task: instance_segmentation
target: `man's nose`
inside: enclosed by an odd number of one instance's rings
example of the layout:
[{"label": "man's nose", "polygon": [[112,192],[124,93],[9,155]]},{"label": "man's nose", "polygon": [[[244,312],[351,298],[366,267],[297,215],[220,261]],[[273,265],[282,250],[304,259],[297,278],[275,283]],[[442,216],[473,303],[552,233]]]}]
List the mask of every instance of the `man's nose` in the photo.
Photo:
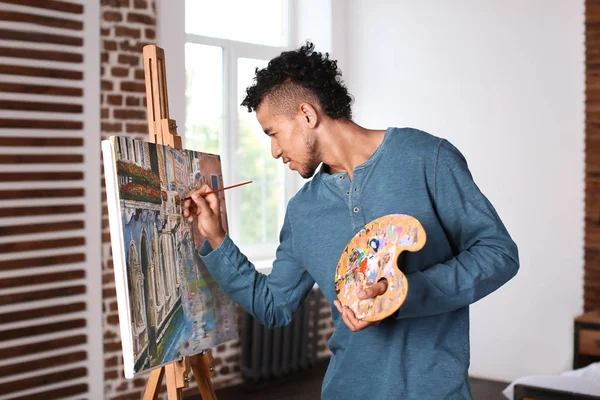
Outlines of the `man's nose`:
[{"label": "man's nose", "polygon": [[271,140],[271,150],[273,158],[277,159],[281,157],[282,153],[282,151],[280,147],[278,146],[277,145],[274,140]]}]

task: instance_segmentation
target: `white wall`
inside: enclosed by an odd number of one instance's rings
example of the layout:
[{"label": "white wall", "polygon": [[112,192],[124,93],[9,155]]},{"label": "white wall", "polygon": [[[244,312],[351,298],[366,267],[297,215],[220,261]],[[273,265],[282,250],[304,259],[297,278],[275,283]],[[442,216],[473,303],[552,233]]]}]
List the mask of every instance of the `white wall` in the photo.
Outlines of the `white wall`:
[{"label": "white wall", "polygon": [[366,127],[413,126],[449,139],[465,154],[478,184],[496,207],[520,249],[521,270],[514,280],[472,307],[472,375],[497,379],[510,380],[526,374],[555,373],[571,368],[573,318],[582,311],[584,176],[584,8],[582,0],[511,0],[482,2],[477,0],[445,1],[421,0],[348,0],[340,12],[345,21],[334,25],[344,30],[345,41],[332,51],[344,54],[344,78],[355,98],[355,120]]},{"label": "white wall", "polygon": [[89,392],[93,398],[99,400],[104,398],[104,348],[102,298],[101,231],[102,233],[101,212],[101,171],[99,160],[100,152],[99,142],[100,136],[100,49],[100,21],[98,17],[100,10],[100,2],[90,2],[80,1],[84,6],[84,65],[83,98],[85,129],[84,135],[85,166],[84,175],[86,183],[85,192],[86,279],[87,293],[87,328],[86,333],[88,337],[88,377]]}]

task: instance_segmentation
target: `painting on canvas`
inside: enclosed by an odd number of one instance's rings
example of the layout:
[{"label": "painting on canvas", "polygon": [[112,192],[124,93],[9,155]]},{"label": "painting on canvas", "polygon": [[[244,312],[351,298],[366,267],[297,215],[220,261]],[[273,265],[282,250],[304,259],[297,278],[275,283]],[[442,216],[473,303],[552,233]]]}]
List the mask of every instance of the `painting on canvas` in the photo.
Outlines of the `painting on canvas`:
[{"label": "painting on canvas", "polygon": [[[196,227],[182,217],[182,200],[189,191],[206,183],[214,190],[224,186],[219,155],[172,148],[129,138],[116,136],[103,146],[107,179],[107,192],[115,273],[119,311],[122,336],[124,332],[130,337],[122,337],[126,377],[200,352],[237,337],[237,322],[235,305],[217,285],[196,253],[204,241]],[[223,228],[228,231],[226,207],[224,192],[219,192]],[[114,180],[110,191],[108,177],[111,167]]]}]

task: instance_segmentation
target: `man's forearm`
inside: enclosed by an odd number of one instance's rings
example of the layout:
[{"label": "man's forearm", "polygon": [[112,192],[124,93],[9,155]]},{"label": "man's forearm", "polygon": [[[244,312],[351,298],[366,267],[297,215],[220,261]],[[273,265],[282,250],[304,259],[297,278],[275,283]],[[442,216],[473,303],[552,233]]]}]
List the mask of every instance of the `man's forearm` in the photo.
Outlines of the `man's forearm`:
[{"label": "man's forearm", "polygon": [[510,251],[500,251],[489,246],[475,246],[471,249],[462,253],[445,263],[435,265],[428,269],[407,275],[408,287],[407,299],[398,311],[397,318],[429,316],[453,311],[471,304],[493,292],[510,280],[518,272],[519,266],[516,246],[506,246]]}]

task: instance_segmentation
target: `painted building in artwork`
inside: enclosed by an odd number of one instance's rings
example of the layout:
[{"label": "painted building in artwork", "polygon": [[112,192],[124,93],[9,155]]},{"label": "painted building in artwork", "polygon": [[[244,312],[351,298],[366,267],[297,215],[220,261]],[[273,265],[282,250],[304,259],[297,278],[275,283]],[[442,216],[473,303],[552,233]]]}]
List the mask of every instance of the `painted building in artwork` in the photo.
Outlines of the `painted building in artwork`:
[{"label": "painted building in artwork", "polygon": [[177,209],[167,209],[162,199],[160,183],[160,173],[165,170],[161,154],[151,150],[149,143],[118,137],[117,147],[118,157],[119,192],[121,200],[124,240],[128,245],[126,260],[127,265],[132,322],[132,332],[136,369],[153,365],[162,361],[160,345],[170,321],[181,313],[181,294],[177,267],[172,261],[176,252],[175,245],[176,217]]},{"label": "painted building in artwork", "polygon": [[[180,256],[184,259],[181,265],[182,278],[186,283],[182,295],[186,317],[192,326],[192,336],[189,342],[201,343],[208,338],[207,330],[219,330],[218,337],[222,331],[227,332],[232,325],[228,322],[236,318],[228,313],[214,313],[214,310],[225,310],[230,301],[218,287],[198,256],[195,250],[201,246],[204,240],[194,226],[181,225],[177,231],[176,243],[180,243]],[[198,188],[206,182],[212,189],[220,189],[223,185],[223,181],[220,160],[219,156],[195,152],[189,152],[172,148],[163,148],[165,163],[165,175],[161,177],[161,182],[169,182],[161,188],[166,191],[166,208],[174,211],[178,218],[182,215],[181,201],[189,192],[193,188]],[[227,224],[225,204],[223,193],[217,193],[221,201],[221,214],[224,227],[227,228]],[[235,309],[231,308],[234,314]]]},{"label": "painted building in artwork", "polygon": [[[182,200],[193,187],[199,187],[205,182],[215,190],[223,186],[220,160],[218,156],[187,151],[121,137],[117,141],[118,156],[117,167],[124,239],[127,244],[126,266],[132,319],[131,324],[135,365],[134,370],[139,371],[179,358],[186,352],[211,348],[223,340],[234,336],[237,319],[236,307],[218,286],[201,261],[196,250],[204,241],[196,226],[184,220],[182,212]],[[223,227],[227,228],[224,195],[220,192]]]},{"label": "painted building in artwork", "polygon": [[[198,187],[202,184],[205,183],[214,190],[224,187],[222,171],[221,170],[221,161],[218,155],[204,153],[200,153],[199,166],[199,177],[201,177],[201,181]],[[219,197],[220,203],[223,228],[228,232],[228,226],[225,197],[225,192],[223,191],[216,194]]]}]

